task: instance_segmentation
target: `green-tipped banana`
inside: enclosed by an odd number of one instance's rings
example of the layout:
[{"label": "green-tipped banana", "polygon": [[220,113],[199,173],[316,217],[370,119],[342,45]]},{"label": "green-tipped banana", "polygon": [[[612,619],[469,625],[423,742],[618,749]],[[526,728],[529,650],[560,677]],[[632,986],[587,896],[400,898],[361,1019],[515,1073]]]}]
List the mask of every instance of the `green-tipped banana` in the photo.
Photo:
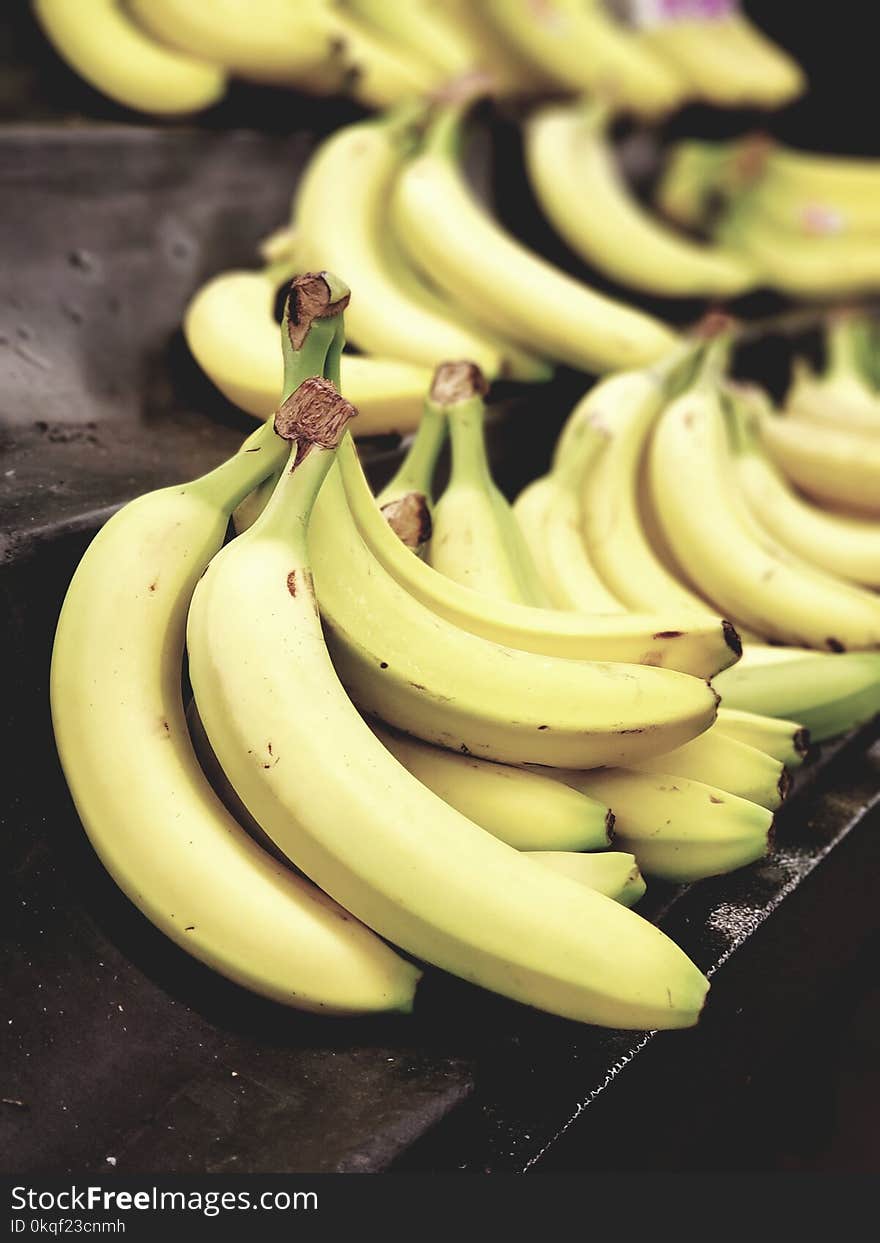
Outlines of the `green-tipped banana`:
[{"label": "green-tipped banana", "polygon": [[810,750],[810,737],[809,730],[797,722],[735,709],[724,706],[719,709],[716,723],[712,728],[719,734],[758,750],[781,762],[788,770],[796,770],[802,766]]},{"label": "green-tipped banana", "polygon": [[444,414],[451,435],[451,471],[449,480],[434,509],[429,561],[434,570],[457,583],[498,600],[537,605],[545,603],[540,580],[509,504],[493,480],[485,444],[483,395],[487,389],[481,373],[472,363],[442,363],[435,375],[428,404]]},{"label": "green-tipped banana", "polygon": [[765,808],[701,782],[668,774],[616,770],[558,774],[564,781],[592,797],[607,801],[615,816],[615,846],[634,854],[644,875],[675,882],[687,882],[727,873],[762,858],[767,852],[774,814]]},{"label": "green-tipped banana", "polygon": [[840,735],[872,719],[880,710],[880,653],[854,652],[841,654],[811,653],[777,661],[731,668],[712,681],[723,701],[724,709],[736,709],[799,722],[808,730],[812,741],[819,742]]},{"label": "green-tipped banana", "polygon": [[678,233],[644,209],[631,193],[616,163],[614,151],[607,137],[610,109],[566,103],[546,106],[528,118],[525,128],[525,150],[530,181],[545,216],[571,249],[613,281],[650,293],[668,296],[729,298],[743,293],[756,283],[756,274],[748,262],[738,255]]},{"label": "green-tipped banana", "polygon": [[568,851],[539,850],[525,852],[536,862],[603,894],[628,907],[635,905],[647,891],[634,855],[623,852],[613,851],[593,853],[579,853]]},{"label": "green-tipped banana", "polygon": [[[209,785],[190,742],[180,689],[187,609],[195,586],[224,541],[232,507],[286,456],[286,447],[269,426],[256,430],[237,455],[201,479],[149,493],[126,505],[103,527],[82,558],[67,593],[56,632],[51,671],[52,714],[58,751],[78,812],[100,858],[121,888],[152,922],[183,949],[237,983],[284,1004],[332,1015],[410,1008],[419,972],[324,894],[271,857],[234,821]],[[335,324],[317,319],[289,363],[292,375],[320,373]]]},{"label": "green-tipped banana", "polygon": [[[324,889],[383,936],[418,957],[512,999],[580,1021],[640,1029],[693,1025],[703,1004],[708,982],[684,954],[656,927],[602,895],[552,873],[484,831],[437,798],[396,761],[359,716],[341,686],[324,641],[311,583],[306,533],[310,512],[352,408],[327,384],[311,380],[285,402],[284,434],[294,438],[290,466],[258,521],[214,558],[195,591],[188,622],[189,670],[202,720],[214,751],[248,809],[279,848]],[[335,572],[348,576],[350,563],[341,561]]]},{"label": "green-tipped banana", "polygon": [[495,837],[520,850],[579,851],[603,850],[608,844],[613,818],[605,806],[543,775],[507,765],[485,761],[437,747],[371,722],[371,728],[402,765],[437,795]]},{"label": "green-tipped banana", "polygon": [[[676,344],[677,336],[656,318],[596,292],[537,255],[503,230],[471,193],[458,160],[460,108],[439,109],[424,149],[402,168],[393,189],[389,211],[396,236],[414,267],[492,330],[559,362],[593,372],[645,364],[660,358]],[[449,357],[468,357],[459,351]]]}]

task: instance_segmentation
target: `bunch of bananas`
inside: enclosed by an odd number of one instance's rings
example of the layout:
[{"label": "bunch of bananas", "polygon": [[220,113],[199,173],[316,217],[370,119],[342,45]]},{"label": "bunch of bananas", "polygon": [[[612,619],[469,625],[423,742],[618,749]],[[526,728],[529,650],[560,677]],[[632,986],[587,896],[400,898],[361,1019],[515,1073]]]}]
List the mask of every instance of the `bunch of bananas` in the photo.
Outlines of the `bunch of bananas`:
[{"label": "bunch of bananas", "polygon": [[827,156],[789,149],[758,134],[728,143],[682,141],[672,149],[657,191],[657,203],[670,218],[686,226],[711,232],[715,241],[757,267],[764,284],[796,298],[839,298],[880,289],[880,205],[880,166],[876,160]]},{"label": "bunch of bananas", "polygon": [[394,5],[385,0],[216,0],[210,5],[174,0],[32,0],[35,14],[55,48],[82,77],[115,101],[146,113],[180,115],[207,109],[223,96],[230,76],[322,94],[347,94],[368,108],[384,108],[416,96],[475,89],[503,96],[565,91],[599,93],[624,110],[648,116],[666,113],[688,100],[701,99],[721,105],[781,106],[802,91],[804,78],[795,63],[730,4],[721,12],[695,4],[692,12],[641,27],[621,22],[598,0],[408,0]]},{"label": "bunch of bananas", "polygon": [[[82,821],[106,866],[131,899],[179,945],[240,983],[286,1004],[340,1015],[411,1007],[421,960],[533,1006],[583,1021],[631,1028],[685,1026],[696,1022],[708,985],[702,974],[660,930],[627,908],[643,893],[638,857],[654,875],[705,876],[763,855],[774,810],[784,791],[783,764],[733,741],[737,720],[719,730],[710,678],[735,660],[739,647],[731,627],[709,614],[577,616],[493,596],[447,577],[403,543],[385,515],[413,484],[426,486],[447,423],[464,466],[436,507],[431,549],[455,526],[460,544],[472,544],[467,505],[453,494],[469,486],[481,532],[528,565],[525,544],[510,539],[515,519],[479,467],[483,380],[474,364],[443,366],[435,376],[420,437],[383,510],[370,492],[346,426],[356,409],[338,393],[347,287],[327,272],[294,279],[282,322],[283,401],[233,457],[200,479],[143,496],[116,513],[87,549],[67,592],[52,653],[51,701],[59,754]],[[644,832],[652,791],[660,791],[669,768],[680,814],[662,842]],[[739,792],[719,792],[691,775],[714,764]],[[621,850],[608,851],[611,793],[620,806]],[[787,756],[801,739],[786,726],[767,732]],[[192,704],[181,687],[185,648]],[[535,579],[524,574],[518,588],[525,599]],[[224,544],[231,514],[238,533]]]}]

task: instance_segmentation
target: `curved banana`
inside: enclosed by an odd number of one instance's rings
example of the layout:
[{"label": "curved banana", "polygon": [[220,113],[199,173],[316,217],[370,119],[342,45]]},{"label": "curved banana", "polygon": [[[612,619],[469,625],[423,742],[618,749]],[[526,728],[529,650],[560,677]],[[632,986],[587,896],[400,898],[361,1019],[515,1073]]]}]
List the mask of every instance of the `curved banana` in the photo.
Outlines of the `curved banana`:
[{"label": "curved banana", "polygon": [[648,876],[675,882],[689,882],[733,871],[766,856],[774,814],[761,806],[701,782],[670,774],[638,772],[623,768],[585,772],[563,772],[556,775],[574,788],[608,803],[615,815],[615,845],[635,855],[640,870]]},{"label": "curved banana", "polygon": [[880,588],[880,523],[823,511],[805,500],[791,486],[775,464],[764,453],[747,413],[741,409],[737,412],[736,433],[731,439],[737,482],[754,516],[773,538],[799,558],[829,573],[864,586]]},{"label": "curved banana", "polygon": [[795,770],[802,766],[810,751],[810,734],[808,729],[796,722],[735,709],[724,706],[719,708],[717,720],[712,729],[720,735],[742,743],[777,759],[789,770]]},{"label": "curved banana", "polygon": [[669,753],[629,765],[633,770],[667,774],[702,782],[774,811],[782,804],[790,787],[790,778],[781,761],[751,746],[726,736],[716,720],[715,725],[698,737]]},{"label": "curved banana", "polygon": [[587,616],[497,601],[446,579],[404,547],[384,519],[375,502],[353,446],[346,439],[338,450],[337,465],[352,519],[370,553],[408,595],[454,626],[507,648],[573,660],[613,661],[666,667],[707,679],[739,658],[741,647],[732,626],[707,612],[642,613]]},{"label": "curved banana", "polygon": [[[285,403],[284,433],[294,439],[291,464],[258,521],[215,556],[193,595],[187,630],[190,674],[202,720],[215,753],[248,809],[280,849],[326,891],[384,937],[416,956],[512,999],[580,1021],[633,1028],[685,1026],[696,1022],[708,986],[702,974],[659,929],[602,895],[552,873],[479,828],[435,796],[392,757],[355,710],[342,687],[326,648],[312,590],[306,532],[310,511],[332,459],[332,450],[353,410],[329,384],[311,380]],[[394,630],[394,612],[382,618],[387,631]]]},{"label": "curved banana", "polygon": [[545,603],[537,572],[509,504],[494,482],[486,450],[484,426],[486,383],[473,363],[442,363],[436,371],[428,404],[445,413],[451,436],[451,470],[449,481],[434,508],[428,561],[438,573],[468,588],[500,600],[537,605]]},{"label": "curved banana", "polygon": [[763,417],[760,422],[761,442],[772,459],[789,480],[809,496],[820,502],[864,513],[875,518],[880,515],[880,437],[802,419],[793,414],[783,417]]},{"label": "curved banana", "polygon": [[502,96],[529,95],[546,91],[551,81],[530,61],[521,55],[510,45],[501,42],[489,15],[482,6],[473,4],[473,0],[440,0],[438,7],[446,19],[458,32],[461,38],[469,42],[473,50],[473,60],[479,71],[488,77],[490,93]]},{"label": "curved banana", "polygon": [[646,885],[633,854],[614,851],[583,853],[568,851],[537,850],[525,852],[529,858],[554,871],[602,893],[627,907],[635,905],[646,893]]},{"label": "curved banana", "polygon": [[626,611],[623,605],[606,587],[589,558],[582,534],[582,494],[585,475],[598,452],[603,438],[601,429],[578,421],[577,427],[581,434],[575,445],[569,425],[562,433],[570,443],[570,452],[557,452],[552,471],[529,484],[514,502],[514,511],[540,573],[549,600],[555,608],[589,614],[622,613]]},{"label": "curved banana", "polygon": [[543,0],[538,6],[531,0],[487,0],[485,8],[503,40],[557,84],[577,92],[596,94],[623,109],[652,117],[673,110],[686,96],[681,78],[632,33],[611,18],[602,4],[578,0]]},{"label": "curved banana", "polygon": [[755,197],[745,196],[723,215],[713,234],[717,243],[745,256],[760,274],[760,284],[797,298],[821,298],[834,299],[872,292],[880,288],[880,250],[874,238],[833,232],[823,236],[804,236],[785,231],[763,218]]},{"label": "curved banana", "polygon": [[[250,414],[266,418],[278,405],[282,384],[282,366],[277,343],[279,329],[273,314],[277,287],[272,268],[261,271],[229,271],[216,276],[195,293],[186,310],[182,326],[187,344],[198,364],[227,399]],[[360,413],[353,430],[358,437],[395,432],[403,435],[418,425],[431,379],[431,370],[394,359],[344,354],[342,360],[342,384]]]},{"label": "curved banana", "polygon": [[297,259],[304,268],[326,268],[346,272],[350,284],[358,291],[357,304],[352,304],[346,333],[359,349],[432,368],[444,360],[465,358],[478,364],[490,380],[506,373],[512,378],[545,379],[550,375],[546,367],[514,345],[508,346],[480,328],[470,329],[465,313],[447,305],[425,285],[395,248],[387,227],[388,198],[403,156],[408,120],[395,116],[359,122],[336,131],[313,155],[298,186],[294,205]]},{"label": "curved banana", "polygon": [[89,84],[120,104],[147,113],[177,115],[198,112],[214,105],[225,93],[227,82],[224,68],[205,59],[192,57],[156,42],[142,31],[128,16],[120,0],[84,0],[74,5],[67,0],[32,0],[33,11],[44,32],[60,56]]},{"label": "curved banana", "polygon": [[406,4],[389,6],[386,0],[341,0],[339,7],[342,12],[349,12],[375,30],[380,37],[388,40],[410,55],[431,65],[440,83],[473,74],[477,67],[472,42],[464,37],[458,27],[447,19],[443,6],[423,0],[407,0]]},{"label": "curved banana", "polygon": [[664,19],[645,26],[641,33],[646,46],[676,69],[698,98],[721,107],[753,105],[768,107],[779,107],[800,95],[806,84],[803,72],[794,60],[767,37],[741,13],[734,11],[718,16]]},{"label": "curved banana", "polygon": [[756,273],[741,256],[676,233],[642,207],[628,189],[607,136],[610,110],[594,105],[565,103],[545,106],[529,117],[525,125],[525,156],[530,182],[544,215],[571,249],[609,278],[642,291],[665,296],[735,297],[756,285]]},{"label": "curved banana", "polygon": [[760,634],[797,646],[835,649],[880,647],[880,598],[796,559],[756,525],[737,490],[732,468],[727,424],[720,387],[710,372],[666,408],[655,427],[649,455],[650,485],[658,516],[675,556],[689,576],[720,609],[729,609]]},{"label": "curved banana", "polygon": [[317,593],[334,663],[349,694],[362,711],[427,741],[481,757],[512,763],[533,762],[567,767],[611,763],[614,757],[652,754],[669,750],[701,732],[715,720],[715,695],[699,680],[664,669],[564,660],[503,647],[457,628],[417,601],[374,558],[349,514],[341,479],[331,472],[313,513],[309,534]]},{"label": "curved banana", "polygon": [[[181,693],[181,673],[187,608],[196,583],[223,542],[232,508],[275,464],[284,463],[287,447],[268,426],[255,431],[236,456],[200,479],[141,496],[116,513],[89,546],[68,589],[55,636],[51,675],[52,717],[60,758],[79,814],[99,857],[122,889],[153,923],[186,951],[239,984],[284,1004],[329,1013],[344,1014],[410,1008],[419,972],[319,890],[270,857],[228,814],[203,775],[188,735]],[[305,374],[321,368],[328,343],[320,325],[314,325],[297,367]]]},{"label": "curved banana", "polygon": [[667,353],[678,341],[674,333],[656,318],[596,292],[543,259],[504,231],[472,195],[456,159],[461,110],[455,106],[439,110],[424,149],[403,167],[394,185],[389,209],[396,236],[414,266],[490,329],[560,362],[589,371],[602,371],[647,363]]},{"label": "curved banana", "polygon": [[231,73],[262,82],[295,85],[308,72],[333,55],[331,32],[310,7],[283,0],[213,0],[212,5],[194,4],[189,0],[125,0],[127,9],[141,27],[161,44],[192,56],[221,65]]},{"label": "curved banana", "polygon": [[872,719],[880,710],[880,654],[864,652],[854,652],[832,655],[812,652],[773,662],[769,660],[726,670],[712,681],[724,703],[720,716],[733,709],[800,722],[815,742],[821,742],[841,734]]},{"label": "curved banana", "polygon": [[498,839],[520,850],[581,851],[605,849],[609,843],[614,819],[605,806],[539,773],[483,760],[430,745],[370,721],[374,733],[404,767],[443,800]]},{"label": "curved banana", "polygon": [[647,369],[610,376],[590,391],[570,419],[592,421],[605,436],[581,494],[583,530],[588,556],[607,586],[628,608],[639,610],[658,609],[697,616],[715,611],[672,572],[649,537],[646,522],[642,466],[650,434],[666,400],[668,378],[664,371]]}]

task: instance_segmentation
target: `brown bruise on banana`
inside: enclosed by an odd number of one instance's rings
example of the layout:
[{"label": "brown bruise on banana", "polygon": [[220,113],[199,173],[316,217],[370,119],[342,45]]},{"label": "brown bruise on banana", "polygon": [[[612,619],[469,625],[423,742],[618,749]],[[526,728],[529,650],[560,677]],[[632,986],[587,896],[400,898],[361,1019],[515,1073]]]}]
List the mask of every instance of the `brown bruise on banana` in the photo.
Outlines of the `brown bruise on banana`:
[{"label": "brown bruise on banana", "polygon": [[430,392],[431,399],[440,406],[453,405],[467,400],[478,395],[482,396],[488,393],[489,386],[480,368],[473,362],[464,360],[443,362],[435,369]]},{"label": "brown bruise on banana", "polygon": [[342,397],[331,382],[319,377],[312,377],[303,381],[299,386],[282,404],[274,415],[274,430],[282,439],[297,442],[296,454],[291,469],[295,469],[315,446],[326,449],[336,448],[350,419],[357,416],[357,409]]},{"label": "brown bruise on banana", "polygon": [[413,491],[382,506],[381,512],[391,528],[405,546],[415,551],[430,539],[432,532],[432,521],[427,499],[422,492]]},{"label": "brown bruise on banana", "polygon": [[295,277],[291,283],[288,299],[288,336],[295,350],[300,350],[314,320],[333,316],[345,310],[350,300],[350,293],[334,301],[332,289],[325,273],[310,272]]}]

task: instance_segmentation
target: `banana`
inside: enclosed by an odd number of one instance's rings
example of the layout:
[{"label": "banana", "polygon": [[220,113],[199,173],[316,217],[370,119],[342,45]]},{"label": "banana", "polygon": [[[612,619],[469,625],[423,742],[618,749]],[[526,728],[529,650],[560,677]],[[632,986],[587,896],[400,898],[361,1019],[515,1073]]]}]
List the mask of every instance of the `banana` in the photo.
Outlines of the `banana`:
[{"label": "banana", "polygon": [[726,736],[716,720],[715,725],[698,737],[671,752],[632,764],[631,769],[644,772],[663,773],[699,781],[774,811],[782,804],[790,787],[790,778],[782,762],[756,748]]},{"label": "banana", "polygon": [[[278,326],[273,317],[277,281],[274,267],[258,271],[231,270],[214,277],[197,291],[186,309],[183,325],[184,337],[197,363],[229,401],[249,413],[264,419],[278,406],[282,383],[282,367],[277,344]],[[431,370],[394,359],[344,354],[342,360],[342,382],[360,413],[353,432],[359,437],[391,433],[405,434],[419,425],[424,398],[431,381]]]},{"label": "banana", "polygon": [[825,367],[823,374],[816,374],[805,359],[796,358],[793,363],[792,380],[785,396],[784,405],[786,411],[834,425],[849,427],[857,431],[880,432],[880,398],[864,371],[863,355],[866,321],[851,312],[828,317],[824,331]]},{"label": "banana", "polygon": [[610,851],[595,853],[580,853],[569,851],[538,850],[525,852],[534,861],[610,897],[628,908],[634,905],[645,895],[646,887],[634,855],[622,852]]},{"label": "banana", "polygon": [[[510,998],[579,1021],[639,1029],[693,1025],[700,1013],[708,983],[688,958],[658,929],[605,896],[552,873],[479,828],[435,796],[392,757],[355,710],[339,681],[326,647],[313,594],[306,535],[309,514],[352,409],[327,382],[307,381],[285,403],[278,431],[293,439],[291,465],[257,522],[215,556],[193,595],[187,630],[190,675],[204,728],[221,764],[250,812],[287,857],[352,913],[408,953]],[[391,631],[397,620],[392,612],[382,619]]]},{"label": "banana", "polygon": [[676,142],[666,150],[664,162],[654,193],[654,202],[662,214],[685,228],[700,229],[704,227],[710,214],[710,204],[725,188],[729,170],[734,163],[732,150],[727,144],[689,139]]},{"label": "banana", "polygon": [[[426,392],[422,414],[417,430],[398,469],[377,496],[376,501],[384,516],[404,543],[411,547],[418,547],[430,538],[433,516],[433,481],[438,459],[445,443],[448,430],[445,410],[427,398]],[[408,530],[417,529],[418,538],[415,544],[402,533],[399,519],[403,521]]]},{"label": "banana", "polygon": [[834,232],[823,236],[803,236],[782,230],[763,218],[753,197],[745,196],[723,215],[713,233],[716,243],[743,254],[760,273],[760,284],[795,298],[839,299],[880,290],[880,249],[873,238]]},{"label": "banana", "polygon": [[235,75],[262,82],[291,85],[298,85],[303,75],[334,55],[331,32],[308,7],[282,0],[216,0],[210,5],[193,4],[190,0],[124,0],[128,10],[142,28],[159,43],[183,53],[221,65]]},{"label": "banana", "polygon": [[736,421],[732,444],[737,482],[755,517],[774,539],[798,557],[829,573],[864,586],[880,588],[880,526],[877,522],[826,512],[809,503],[794,490],[775,464],[768,459],[757,437],[750,412],[762,408],[763,402],[757,407],[753,406],[751,393],[746,393],[734,410]]},{"label": "banana", "polygon": [[880,654],[857,652],[832,655],[813,652],[758,664],[744,663],[742,667],[726,670],[712,681],[722,698],[724,710],[735,709],[800,722],[815,742],[821,742],[837,736],[871,720],[880,710]]},{"label": "banana", "polygon": [[482,375],[472,363],[441,363],[435,374],[428,406],[444,413],[450,430],[452,452],[450,478],[434,509],[428,561],[438,573],[466,587],[499,600],[538,605],[544,602],[540,581],[509,505],[493,480],[486,450],[484,427],[486,383]]},{"label": "banana", "polygon": [[646,46],[675,69],[700,100],[722,107],[739,107],[751,104],[766,107],[780,107],[803,93],[806,83],[803,72],[792,58],[764,35],[742,13],[731,11],[718,16],[664,19],[645,26],[641,33]]},{"label": "banana", "polygon": [[732,871],[766,856],[773,819],[772,811],[696,780],[660,773],[643,773],[620,768],[585,772],[561,772],[555,775],[577,790],[609,803],[615,815],[615,845],[635,856],[641,871],[648,876],[675,882],[689,882]]},{"label": "banana", "polygon": [[602,850],[609,845],[614,818],[604,805],[541,774],[503,764],[493,763],[430,745],[371,721],[369,726],[385,746],[408,771],[444,801],[497,838],[520,850],[576,851]]},{"label": "banana", "polygon": [[582,492],[583,535],[590,560],[613,595],[629,608],[642,611],[657,609],[694,616],[715,611],[670,569],[647,532],[641,465],[652,430],[666,400],[670,380],[665,369],[646,369],[609,376],[591,390],[570,417],[572,422],[578,419],[594,423],[605,435]]},{"label": "banana", "polygon": [[487,0],[485,8],[503,40],[558,85],[580,93],[587,92],[608,100],[618,108],[651,117],[672,111],[685,97],[681,78],[630,32],[610,18],[603,5],[582,0],[543,0],[538,6],[531,0]]},{"label": "banana", "polygon": [[503,647],[455,627],[413,598],[374,558],[350,516],[341,479],[331,471],[313,513],[309,535],[317,594],[334,663],[351,697],[362,711],[429,742],[485,758],[512,763],[533,762],[559,766],[586,766],[613,762],[610,757],[645,755],[672,749],[709,726],[715,717],[715,695],[700,680],[665,669],[574,661]]},{"label": "banana", "polygon": [[[287,446],[267,426],[256,431],[233,458],[198,480],[147,494],[120,509],[101,530],[82,558],[66,595],[54,641],[51,675],[52,718],[61,762],[79,814],[99,857],[122,889],[155,925],[187,952],[238,983],[283,1004],[337,1015],[410,1008],[419,972],[312,885],[278,864],[237,825],[209,786],[190,743],[180,690],[187,607],[196,583],[223,542],[232,508],[276,463],[284,462]],[[316,323],[291,369],[307,375],[322,366],[329,341],[323,324]]]},{"label": "banana", "polygon": [[225,69],[207,59],[193,57],[157,43],[128,18],[120,0],[83,0],[74,6],[67,0],[32,0],[33,11],[46,36],[60,56],[88,83],[118,103],[142,112],[175,115],[199,112],[214,105],[225,93],[227,82]]},{"label": "banana", "polygon": [[737,660],[741,649],[735,630],[708,612],[698,614],[678,612],[587,616],[496,601],[441,576],[404,547],[379,512],[353,446],[346,439],[337,452],[337,466],[351,518],[370,553],[408,595],[449,624],[508,648],[573,660],[613,661],[665,667],[706,679]]},{"label": "banana", "polygon": [[461,108],[454,106],[439,109],[423,150],[403,167],[393,187],[390,206],[392,226],[411,263],[452,298],[493,330],[556,361],[594,372],[647,363],[667,353],[678,340],[674,333],[656,318],[597,293],[540,257],[503,230],[473,196],[464,179],[455,154],[459,139]]},{"label": "banana", "polygon": [[459,79],[475,73],[477,67],[471,42],[463,37],[458,27],[446,19],[442,6],[427,0],[407,0],[407,4],[389,6],[386,0],[341,0],[339,7],[343,12],[348,11],[378,34],[417,59],[431,65],[441,83],[451,79]]},{"label": "banana", "polygon": [[718,734],[742,743],[773,757],[783,763],[788,770],[795,770],[802,766],[810,751],[810,731],[796,722],[720,706],[716,722],[712,729]]},{"label": "banana", "polygon": [[[582,502],[583,478],[600,449],[604,434],[600,428],[577,420],[576,426],[580,434],[576,444],[570,426],[562,432],[569,443],[569,452],[557,452],[552,471],[528,485],[514,503],[514,511],[540,573],[549,600],[556,609],[594,614],[626,612],[624,606],[605,586],[589,558],[582,535]],[[580,412],[579,406],[575,412],[575,419]]]},{"label": "banana", "polygon": [[[352,306],[347,333],[359,349],[432,368],[445,359],[466,358],[478,364],[490,380],[502,375],[532,380],[549,378],[547,366],[515,345],[503,343],[481,328],[471,329],[464,313],[448,305],[423,283],[396,248],[387,228],[388,197],[403,156],[411,119],[409,113],[345,125],[319,146],[306,168],[297,189],[294,206],[297,260],[305,267],[345,271],[358,292],[358,307]],[[370,307],[382,306],[382,315],[371,312]]]},{"label": "banana", "polygon": [[809,496],[821,503],[839,506],[874,517],[880,516],[880,440],[877,436],[806,420],[792,414],[785,417],[762,417],[759,424],[762,444],[772,459],[789,480]]},{"label": "banana", "polygon": [[481,72],[488,76],[491,93],[501,96],[532,95],[546,90],[551,81],[527,59],[519,55],[512,46],[502,44],[489,16],[482,7],[474,4],[472,0],[436,0],[435,7],[458,32],[461,38],[469,42],[473,50],[473,60]]},{"label": "banana", "polygon": [[531,115],[525,125],[525,156],[530,182],[544,215],[572,250],[614,281],[648,293],[677,297],[735,297],[754,286],[757,277],[748,262],[738,255],[674,232],[642,207],[632,195],[618,166],[607,134],[611,112],[602,106],[565,103],[545,106]]},{"label": "banana", "polygon": [[698,382],[668,405],[656,425],[650,449],[650,487],[664,533],[685,572],[720,609],[729,609],[760,634],[798,646],[842,650],[846,648],[868,649],[880,646],[880,601],[868,592],[802,562],[773,541],[755,522],[738,492],[732,470],[727,422],[720,385],[709,365]]}]

